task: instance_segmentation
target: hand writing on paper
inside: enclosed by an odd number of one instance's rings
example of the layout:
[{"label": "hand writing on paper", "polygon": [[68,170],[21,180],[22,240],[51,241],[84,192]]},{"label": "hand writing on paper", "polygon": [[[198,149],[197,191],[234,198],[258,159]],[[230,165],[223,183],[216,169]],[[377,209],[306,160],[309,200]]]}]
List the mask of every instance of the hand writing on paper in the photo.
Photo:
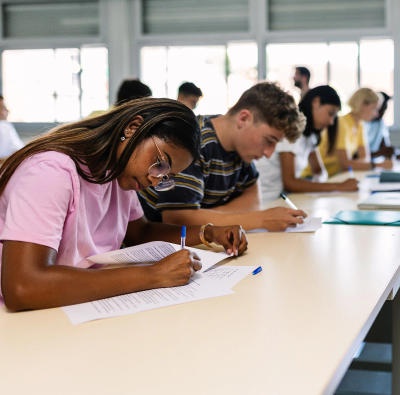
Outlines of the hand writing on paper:
[{"label": "hand writing on paper", "polygon": [[392,169],[394,165],[393,161],[390,159],[385,159],[383,162],[376,164],[376,166],[381,167],[385,169]]},{"label": "hand writing on paper", "polygon": [[307,218],[307,214],[301,210],[296,210],[284,207],[277,207],[269,209],[260,212],[262,228],[269,231],[276,232],[284,231],[288,228],[294,228],[299,224],[303,224],[303,218]]},{"label": "hand writing on paper", "polygon": [[200,258],[197,254],[186,249],[182,249],[164,258],[152,266],[155,271],[155,278],[158,278],[160,283],[159,287],[171,287],[184,285],[188,283],[191,277],[193,277],[196,271],[200,270],[202,266]]},{"label": "hand writing on paper", "polygon": [[359,189],[358,186],[358,181],[356,180],[357,179],[351,178],[339,184],[340,191],[356,191]]}]

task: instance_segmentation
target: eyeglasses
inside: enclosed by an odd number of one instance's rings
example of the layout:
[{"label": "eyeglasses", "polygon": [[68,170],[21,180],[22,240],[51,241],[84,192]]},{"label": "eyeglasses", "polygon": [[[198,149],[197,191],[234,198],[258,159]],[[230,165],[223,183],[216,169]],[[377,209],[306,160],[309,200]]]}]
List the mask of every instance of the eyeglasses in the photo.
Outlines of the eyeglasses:
[{"label": "eyeglasses", "polygon": [[160,155],[161,159],[157,158],[157,162],[150,166],[148,170],[149,174],[157,178],[161,178],[160,182],[155,187],[155,191],[166,191],[175,188],[175,181],[169,178],[168,174],[169,174],[171,169],[169,163],[165,159],[156,143],[152,137],[154,143]]}]

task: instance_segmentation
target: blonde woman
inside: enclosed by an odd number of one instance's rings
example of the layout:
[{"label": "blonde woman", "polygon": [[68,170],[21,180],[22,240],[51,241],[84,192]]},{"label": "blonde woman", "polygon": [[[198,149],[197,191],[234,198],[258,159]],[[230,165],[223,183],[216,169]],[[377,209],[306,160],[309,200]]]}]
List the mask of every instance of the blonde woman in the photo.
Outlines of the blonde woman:
[{"label": "blonde woman", "polygon": [[322,141],[320,147],[320,151],[327,173],[331,176],[341,171],[345,171],[350,167],[354,170],[369,170],[376,166],[382,167],[388,169],[392,168],[393,164],[389,159],[381,163],[372,163],[368,146],[368,141],[365,139],[362,121],[369,122],[376,117],[381,104],[381,97],[369,88],[361,88],[354,93],[348,101],[351,111],[347,114],[338,118],[338,132],[336,140],[335,149],[332,154],[328,154],[328,137],[325,132],[322,136]]}]

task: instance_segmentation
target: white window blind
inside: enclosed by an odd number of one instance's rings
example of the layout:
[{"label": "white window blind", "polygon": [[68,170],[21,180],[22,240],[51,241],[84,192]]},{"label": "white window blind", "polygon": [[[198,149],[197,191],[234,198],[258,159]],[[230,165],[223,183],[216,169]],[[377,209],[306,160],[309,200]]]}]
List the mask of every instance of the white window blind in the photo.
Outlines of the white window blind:
[{"label": "white window blind", "polygon": [[143,0],[143,33],[148,34],[188,33],[217,32],[241,32],[249,30],[249,0]]},{"label": "white window blind", "polygon": [[3,4],[4,26],[4,38],[55,37],[97,35],[99,34],[99,10],[97,1],[81,1],[79,3],[71,1],[67,2],[56,2],[41,4],[30,3],[22,4]]},{"label": "white window blind", "polygon": [[362,28],[385,27],[385,0],[268,0],[269,30],[280,31],[301,30],[355,28]]}]

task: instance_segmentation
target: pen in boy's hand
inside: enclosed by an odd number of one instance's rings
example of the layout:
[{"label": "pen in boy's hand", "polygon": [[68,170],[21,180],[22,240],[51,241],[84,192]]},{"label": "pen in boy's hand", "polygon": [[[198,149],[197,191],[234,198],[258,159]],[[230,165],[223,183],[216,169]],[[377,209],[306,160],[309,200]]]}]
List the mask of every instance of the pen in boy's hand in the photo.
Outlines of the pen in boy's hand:
[{"label": "pen in boy's hand", "polygon": [[185,247],[186,231],[186,227],[184,226],[182,226],[181,235],[181,249],[184,249]]},{"label": "pen in boy's hand", "polygon": [[353,170],[351,166],[349,166],[348,169],[350,178],[353,179],[354,179],[354,174]]},{"label": "pen in boy's hand", "polygon": [[290,199],[285,196],[285,195],[281,193],[280,195],[291,208],[295,210],[299,210],[298,209]]}]

